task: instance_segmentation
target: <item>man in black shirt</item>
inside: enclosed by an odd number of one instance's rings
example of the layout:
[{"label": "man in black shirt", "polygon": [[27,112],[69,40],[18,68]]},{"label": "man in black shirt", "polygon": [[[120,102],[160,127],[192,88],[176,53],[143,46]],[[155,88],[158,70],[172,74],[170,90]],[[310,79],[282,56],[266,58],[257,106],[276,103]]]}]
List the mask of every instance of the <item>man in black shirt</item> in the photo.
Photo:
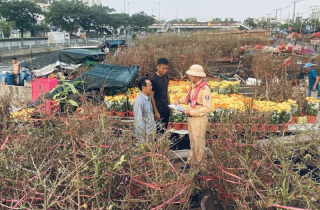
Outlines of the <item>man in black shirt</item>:
[{"label": "man in black shirt", "polygon": [[160,121],[163,126],[160,130],[161,133],[165,132],[164,131],[167,127],[169,120],[170,114],[170,110],[168,106],[170,104],[170,98],[168,90],[168,86],[169,82],[168,77],[166,74],[167,70],[168,72],[169,61],[165,58],[159,58],[157,62],[157,70],[155,74],[150,77],[150,81],[151,81],[153,87],[153,91],[151,95],[151,100],[153,107],[155,115],[156,120]]}]

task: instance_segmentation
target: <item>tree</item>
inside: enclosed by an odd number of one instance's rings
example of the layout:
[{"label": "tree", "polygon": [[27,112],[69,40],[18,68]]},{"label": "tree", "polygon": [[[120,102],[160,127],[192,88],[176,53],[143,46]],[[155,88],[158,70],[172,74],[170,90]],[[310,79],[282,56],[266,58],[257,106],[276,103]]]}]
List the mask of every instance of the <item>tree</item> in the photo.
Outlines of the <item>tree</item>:
[{"label": "tree", "polygon": [[80,14],[79,19],[79,24],[86,32],[86,36],[88,36],[91,29],[99,31],[101,31],[106,22],[109,13],[114,11],[114,9],[107,7],[106,7],[99,5],[95,5],[91,7],[85,6],[85,7],[84,11]]},{"label": "tree", "polygon": [[219,23],[222,23],[222,20],[219,18],[215,18],[211,21],[214,22],[215,24]]},{"label": "tree", "polygon": [[11,21],[15,22],[15,28],[20,30],[21,36],[21,42],[23,42],[23,35],[24,31],[28,30],[36,21],[37,14],[38,15],[42,13],[42,12],[40,7],[34,3],[29,1],[8,1],[10,2],[5,2],[1,3],[0,12],[2,17],[6,19],[9,23]]},{"label": "tree", "polygon": [[49,11],[46,15],[46,21],[51,24],[68,32],[70,36],[70,37],[74,30],[78,28],[79,26],[80,19],[79,18],[85,11],[86,7],[85,6],[82,2],[74,0],[70,1],[64,0],[60,1],[54,1],[49,7]]},{"label": "tree", "polygon": [[142,11],[143,12],[133,14],[132,17],[131,16],[133,26],[138,27],[141,32],[141,30],[144,26],[145,27],[147,32],[148,27],[154,23],[155,23],[155,19],[151,16],[148,15]]},{"label": "tree", "polygon": [[259,21],[258,20],[257,27],[268,30],[268,27],[270,23],[266,20],[268,19],[263,19]]},{"label": "tree", "polygon": [[[45,24],[38,24],[40,25],[35,25],[37,33],[40,32],[49,32],[50,30],[50,28]],[[30,28],[30,30],[31,36],[35,36],[34,31],[34,27]]]},{"label": "tree", "polygon": [[1,20],[3,21],[0,21],[0,25],[2,28],[3,37],[5,38],[9,38],[10,34],[10,28],[14,28],[15,27],[15,23],[13,22],[9,22],[5,20]]},{"label": "tree", "polygon": [[253,28],[256,28],[257,27],[257,23],[253,20],[255,19],[248,17],[250,18],[245,19],[244,22],[245,24]]}]

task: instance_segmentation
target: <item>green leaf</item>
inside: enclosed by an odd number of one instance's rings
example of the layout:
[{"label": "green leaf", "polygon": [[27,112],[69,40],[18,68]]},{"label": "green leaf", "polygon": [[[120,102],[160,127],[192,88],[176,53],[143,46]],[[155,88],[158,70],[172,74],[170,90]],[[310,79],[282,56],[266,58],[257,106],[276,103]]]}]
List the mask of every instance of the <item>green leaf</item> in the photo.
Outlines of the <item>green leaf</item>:
[{"label": "green leaf", "polygon": [[55,99],[60,96],[62,93],[61,91],[60,93],[58,93],[53,96],[53,100],[57,100]]},{"label": "green leaf", "polygon": [[118,168],[119,164],[120,165],[125,161],[127,160],[124,159],[124,155],[122,155],[119,161],[115,164],[114,169]]},{"label": "green leaf", "polygon": [[73,100],[69,100],[66,102],[68,102],[72,105],[78,107],[79,106],[77,102]]},{"label": "green leaf", "polygon": [[53,88],[50,92],[51,94],[53,92],[60,87],[62,86],[59,84]]},{"label": "green leaf", "polygon": [[78,93],[78,92],[75,88],[71,83],[65,83],[65,85],[69,86],[69,87],[71,90],[73,94]]},{"label": "green leaf", "polygon": [[75,85],[79,83],[85,83],[85,81],[76,81],[70,84]]}]

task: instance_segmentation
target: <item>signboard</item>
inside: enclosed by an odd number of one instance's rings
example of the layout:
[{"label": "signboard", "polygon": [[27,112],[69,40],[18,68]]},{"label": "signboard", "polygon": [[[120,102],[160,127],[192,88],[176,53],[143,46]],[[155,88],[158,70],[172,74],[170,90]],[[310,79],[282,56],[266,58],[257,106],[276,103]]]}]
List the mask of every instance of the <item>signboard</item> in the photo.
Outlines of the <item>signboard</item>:
[{"label": "signboard", "polygon": [[65,33],[63,32],[48,32],[48,43],[64,43],[65,41]]},{"label": "signboard", "polygon": [[310,42],[313,44],[320,44],[320,39],[310,39]]}]

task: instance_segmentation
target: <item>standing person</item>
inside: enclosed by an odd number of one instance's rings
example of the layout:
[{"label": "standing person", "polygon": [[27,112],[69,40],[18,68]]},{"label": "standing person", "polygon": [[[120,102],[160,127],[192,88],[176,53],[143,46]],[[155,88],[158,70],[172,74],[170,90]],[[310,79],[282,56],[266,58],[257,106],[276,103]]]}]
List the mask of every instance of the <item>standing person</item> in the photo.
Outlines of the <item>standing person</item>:
[{"label": "standing person", "polygon": [[170,98],[169,94],[168,89],[169,80],[167,75],[166,74],[168,70],[169,61],[165,58],[163,57],[158,59],[157,64],[157,69],[156,73],[151,76],[150,79],[152,83],[153,87],[152,97],[151,98],[154,111],[156,120],[160,122],[161,123],[163,127],[160,126],[160,132],[164,134],[164,131],[167,127],[169,120],[170,114],[170,110],[168,106],[170,104]]},{"label": "standing person", "polygon": [[302,67],[305,68],[308,72],[308,78],[309,84],[307,92],[307,96],[309,96],[313,97],[317,99],[319,88],[319,78],[316,71],[313,69],[312,68],[312,63],[307,63]]},{"label": "standing person", "polygon": [[144,143],[154,139],[154,138],[156,131],[156,124],[154,118],[153,109],[150,97],[149,97],[152,91],[152,84],[150,80],[146,77],[141,77],[138,81],[138,86],[140,90],[140,92],[135,99],[133,103],[133,111],[134,115],[135,131],[136,137],[138,138],[140,143]]},{"label": "standing person", "polygon": [[206,75],[202,66],[196,64],[192,65],[186,73],[190,81],[190,85],[189,90],[187,96],[180,99],[174,102],[175,105],[184,104],[188,104],[189,108],[183,111],[188,117],[188,131],[189,135],[191,151],[186,163],[180,167],[183,169],[189,168],[192,160],[198,163],[202,160],[206,147],[206,141],[205,137],[207,124],[208,122],[206,114],[210,113],[212,108],[210,87],[203,79]]},{"label": "standing person", "polygon": [[13,68],[13,73],[14,85],[19,85],[20,83],[20,63],[18,62],[16,57],[14,57],[12,58]]}]

